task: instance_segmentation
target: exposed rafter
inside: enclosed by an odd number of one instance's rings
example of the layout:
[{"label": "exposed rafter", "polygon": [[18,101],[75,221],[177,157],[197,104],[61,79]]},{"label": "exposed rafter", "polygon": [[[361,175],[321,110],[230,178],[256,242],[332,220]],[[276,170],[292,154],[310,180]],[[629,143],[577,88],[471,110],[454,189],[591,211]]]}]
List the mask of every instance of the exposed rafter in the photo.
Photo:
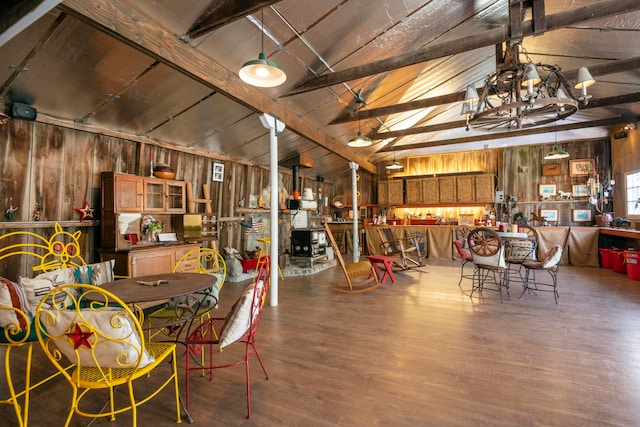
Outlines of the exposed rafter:
[{"label": "exposed rafter", "polygon": [[276,3],[281,0],[266,0],[249,2],[236,0],[220,0],[213,3],[211,7],[204,13],[188,31],[186,35],[189,39],[200,37],[243,17],[258,11],[272,4]]},{"label": "exposed rafter", "polygon": [[[285,123],[288,129],[349,161],[357,162],[362,169],[373,173],[377,171],[376,166],[364,156],[349,149],[338,141],[317,129],[317,125],[308,122],[276,102],[263,92],[245,84],[235,75],[210,57],[188,44],[182,42],[173,35],[144,16],[137,13],[121,0],[66,0],[60,7],[67,13],[109,34],[203,84],[224,94],[230,98],[258,113],[264,112],[277,116]],[[129,25],[120,25],[125,22]]]},{"label": "exposed rafter", "polygon": [[[369,76],[386,72],[399,68],[480,48],[499,44],[515,38],[510,35],[508,26],[504,26],[459,39],[428,46],[420,50],[389,58],[336,72],[319,75],[311,78],[300,85],[288,95],[298,94]],[[573,25],[577,25],[592,20],[629,12],[640,9],[640,0],[605,0],[590,5],[546,16],[546,31],[550,31]],[[534,34],[532,21],[525,21],[522,26],[522,36],[530,36]]]},{"label": "exposed rafter", "polygon": [[406,144],[397,146],[387,146],[378,151],[381,152],[397,152],[405,150],[412,150],[431,147],[485,141],[506,138],[512,138],[545,133],[566,131],[591,127],[597,127],[612,126],[632,121],[638,119],[629,117],[617,116],[612,118],[584,122],[533,128],[516,130],[505,132],[494,133],[494,132],[466,137],[410,144]]}]

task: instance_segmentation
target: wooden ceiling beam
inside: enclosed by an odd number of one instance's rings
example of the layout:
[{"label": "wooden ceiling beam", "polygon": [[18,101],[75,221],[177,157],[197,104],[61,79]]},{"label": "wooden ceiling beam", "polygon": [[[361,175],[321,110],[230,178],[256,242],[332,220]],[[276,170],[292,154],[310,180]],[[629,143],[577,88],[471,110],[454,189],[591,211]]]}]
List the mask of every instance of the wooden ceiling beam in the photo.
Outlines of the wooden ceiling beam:
[{"label": "wooden ceiling beam", "polygon": [[[373,140],[380,140],[394,138],[424,133],[436,132],[439,131],[464,127],[466,126],[466,120],[460,120],[451,122],[428,126],[414,127],[396,131],[384,132],[368,135]],[[623,95],[597,99],[593,99],[585,106],[581,104],[579,109],[588,109],[612,106],[635,102],[640,102],[640,92]],[[540,129],[544,133],[548,127],[539,127],[535,129]]]},{"label": "wooden ceiling beam", "polygon": [[[422,49],[382,60],[331,73],[327,73],[312,77],[301,84],[286,96],[307,92],[377,74],[443,57],[505,42],[512,39],[507,26],[502,27],[467,36],[460,39],[427,46]],[[546,30],[551,31],[597,19],[620,14],[625,14],[640,9],[640,0],[604,0],[596,3],[546,16],[545,21]],[[522,36],[530,36],[534,34],[532,21],[525,21],[522,26]]]},{"label": "wooden ceiling beam", "polygon": [[387,146],[379,150],[378,153],[391,152],[398,152],[406,150],[411,150],[464,143],[477,142],[506,138],[512,138],[554,132],[567,131],[592,127],[603,127],[616,125],[630,122],[632,118],[621,116],[616,117],[586,122],[574,123],[549,127],[538,127],[534,128],[495,133],[489,133],[467,137],[417,143],[391,147]]},{"label": "wooden ceiling beam", "polygon": [[182,42],[174,35],[131,8],[122,0],[64,0],[60,7],[68,14],[110,35],[204,85],[220,92],[231,99],[258,113],[267,113],[276,116],[286,125],[287,129],[301,136],[348,161],[357,162],[363,170],[373,173],[377,173],[377,168],[368,158],[326,134],[318,130],[316,125],[302,118],[268,96],[264,92],[242,82],[238,76],[228,70],[216,61],[189,44]]},{"label": "wooden ceiling beam", "polygon": [[34,22],[54,8],[62,1],[60,0],[5,0],[0,3],[0,46],[3,45]]},{"label": "wooden ceiling beam", "polygon": [[240,0],[218,0],[211,5],[206,11],[191,27],[185,35],[190,39],[194,39],[214,31],[237,20],[247,16],[275,3],[281,0],[265,0],[248,2]]},{"label": "wooden ceiling beam", "polygon": [[[387,106],[357,111],[349,109],[340,116],[328,124],[332,125],[386,116],[399,113],[446,104],[460,102],[464,101],[465,91],[454,93]],[[623,72],[636,70],[640,68],[640,57],[635,57],[622,60],[612,61],[607,63],[589,66],[590,73],[595,77]],[[574,80],[577,76],[577,70],[571,70],[563,73],[567,80]],[[482,87],[476,89],[481,93]]]}]

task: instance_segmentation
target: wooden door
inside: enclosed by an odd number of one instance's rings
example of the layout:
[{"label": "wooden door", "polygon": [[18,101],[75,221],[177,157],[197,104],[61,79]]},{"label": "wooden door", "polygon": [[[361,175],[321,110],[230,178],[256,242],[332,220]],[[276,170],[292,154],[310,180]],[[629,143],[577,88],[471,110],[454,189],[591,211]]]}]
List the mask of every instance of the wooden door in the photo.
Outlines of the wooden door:
[{"label": "wooden door", "polygon": [[487,202],[491,203],[494,202],[495,195],[494,176],[490,174],[481,175],[475,176],[475,200],[479,202]]},{"label": "wooden door", "polygon": [[388,193],[388,181],[379,181],[378,184],[378,204],[380,205],[384,205],[388,204],[387,191]]},{"label": "wooden door", "polygon": [[438,178],[425,178],[421,180],[422,186],[422,199],[423,203],[432,204],[438,203],[439,199]]},{"label": "wooden door", "polygon": [[439,203],[451,203],[456,202],[456,181],[455,177],[440,177],[438,179],[438,183]]},{"label": "wooden door", "polygon": [[423,203],[422,184],[422,179],[406,179],[406,204],[419,203]]},{"label": "wooden door", "polygon": [[403,190],[404,188],[402,180],[389,180],[388,183],[388,204],[393,205],[402,205],[404,201],[404,194]]}]

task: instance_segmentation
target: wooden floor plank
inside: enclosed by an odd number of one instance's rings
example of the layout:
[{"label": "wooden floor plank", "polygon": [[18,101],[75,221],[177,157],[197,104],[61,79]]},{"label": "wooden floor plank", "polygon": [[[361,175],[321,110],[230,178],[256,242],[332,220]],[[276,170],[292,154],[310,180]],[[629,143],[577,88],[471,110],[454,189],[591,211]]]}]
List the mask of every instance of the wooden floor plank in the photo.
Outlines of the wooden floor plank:
[{"label": "wooden floor plank", "polygon": [[[559,278],[560,302],[556,305],[550,292],[521,297],[516,283],[511,291],[511,299],[501,304],[497,292],[485,292],[483,298],[470,298],[470,281],[463,281],[462,290],[457,286],[460,272],[458,261],[431,261],[427,268],[396,273],[398,284],[386,284],[369,293],[350,295],[330,292],[330,282],[340,279],[341,271],[336,267],[311,276],[289,277],[279,283],[279,306],[266,306],[257,340],[271,379],[265,380],[257,363],[252,365],[252,420],[246,420],[244,369],[239,367],[219,371],[213,381],[192,374],[191,414],[198,425],[305,426],[350,426],[395,425],[454,426],[483,425],[506,426],[621,426],[640,425],[640,283],[612,270],[561,266]],[[69,388],[62,378],[32,393],[30,426],[62,425],[69,396]],[[166,391],[139,409],[139,426],[175,426],[170,406],[171,391]],[[219,311],[225,313],[247,282],[224,285]],[[16,420],[10,407],[2,404],[0,414],[4,426]],[[38,356],[34,376],[50,369],[49,363]],[[184,389],[184,353],[180,352],[181,388]],[[117,425],[131,425],[128,414],[119,416]],[[86,425],[88,420],[75,416],[72,425]],[[93,425],[114,425],[104,419]]]}]

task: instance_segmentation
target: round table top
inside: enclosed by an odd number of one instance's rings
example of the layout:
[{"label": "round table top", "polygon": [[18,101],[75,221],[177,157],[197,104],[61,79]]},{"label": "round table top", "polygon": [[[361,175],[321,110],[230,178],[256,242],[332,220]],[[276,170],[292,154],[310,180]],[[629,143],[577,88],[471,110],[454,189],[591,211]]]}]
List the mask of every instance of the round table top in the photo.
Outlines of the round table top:
[{"label": "round table top", "polygon": [[[208,274],[190,273],[166,273],[154,275],[142,276],[117,280],[103,284],[100,287],[114,294],[126,303],[137,303],[164,300],[184,295],[192,294],[210,287],[217,282],[217,277]],[[168,282],[155,286],[141,284],[138,282],[157,282],[160,280]]]}]

